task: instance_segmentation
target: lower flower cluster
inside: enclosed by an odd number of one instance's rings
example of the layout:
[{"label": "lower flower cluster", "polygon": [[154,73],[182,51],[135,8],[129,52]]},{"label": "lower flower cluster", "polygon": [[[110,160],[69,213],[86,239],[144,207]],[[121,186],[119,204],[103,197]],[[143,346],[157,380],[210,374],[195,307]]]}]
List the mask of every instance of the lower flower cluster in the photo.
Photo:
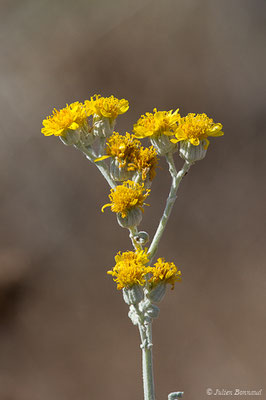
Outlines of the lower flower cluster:
[{"label": "lower flower cluster", "polygon": [[120,252],[115,257],[116,264],[111,271],[110,269],[107,273],[113,276],[114,281],[117,283],[117,290],[126,289],[132,289],[135,285],[145,287],[147,293],[151,293],[158,285],[162,285],[171,284],[173,289],[176,281],[181,281],[181,271],[177,268],[173,262],[166,262],[163,258],[159,258],[153,267],[149,265],[149,256],[146,249],[144,250]]},{"label": "lower flower cluster", "polygon": [[149,255],[146,250],[119,252],[115,258],[116,264],[111,271],[110,269],[107,273],[113,276],[114,281],[117,283],[117,289],[123,291],[123,298],[125,303],[129,305],[129,317],[134,325],[142,326],[146,323],[150,323],[153,319],[158,317],[159,313],[159,307],[155,303],[159,303],[163,298],[165,294],[167,284],[171,284],[173,289],[176,281],[181,281],[181,272],[173,263],[166,262],[163,258],[159,258],[153,267],[149,262]]}]

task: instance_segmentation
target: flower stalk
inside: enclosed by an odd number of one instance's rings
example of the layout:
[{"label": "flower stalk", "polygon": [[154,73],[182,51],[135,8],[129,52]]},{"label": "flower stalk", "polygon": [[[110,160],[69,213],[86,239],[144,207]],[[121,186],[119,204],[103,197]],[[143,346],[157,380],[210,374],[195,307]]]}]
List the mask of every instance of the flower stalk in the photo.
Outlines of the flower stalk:
[{"label": "flower stalk", "polygon": [[144,400],[155,400],[154,376],[153,371],[153,367],[152,344],[152,328],[151,323],[145,322],[143,327],[143,325],[139,326],[140,334],[142,342],[141,344],[142,354],[142,372],[143,380]]},{"label": "flower stalk", "polygon": [[167,200],[166,205],[161,218],[159,224],[148,251],[151,261],[157,251],[159,243],[165,229],[175,202],[177,197],[176,195],[181,181],[186,174],[189,170],[192,164],[193,163],[185,162],[181,170],[177,173],[175,165],[172,154],[167,154],[166,157],[169,167],[169,171],[171,175],[172,179],[172,183],[170,191]]}]

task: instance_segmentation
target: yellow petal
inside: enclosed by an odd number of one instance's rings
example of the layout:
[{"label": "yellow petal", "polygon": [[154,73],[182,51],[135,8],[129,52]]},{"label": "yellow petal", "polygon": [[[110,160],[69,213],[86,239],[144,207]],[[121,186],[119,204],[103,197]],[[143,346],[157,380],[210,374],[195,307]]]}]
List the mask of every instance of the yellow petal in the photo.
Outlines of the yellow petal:
[{"label": "yellow petal", "polygon": [[208,139],[204,139],[205,141],[204,150],[207,150],[209,146],[210,142]]},{"label": "yellow petal", "polygon": [[98,162],[106,159],[112,157],[109,155],[106,155],[102,156],[94,160],[94,162]]},{"label": "yellow petal", "polygon": [[200,142],[199,138],[193,138],[189,139],[190,143],[195,146],[197,146],[201,143]]},{"label": "yellow petal", "polygon": [[69,129],[74,130],[78,129],[79,127],[79,126],[76,122],[72,122],[70,126],[69,125]]},{"label": "yellow petal", "polygon": [[112,204],[108,203],[110,204],[106,204],[101,208],[101,212],[105,212],[104,211],[105,208],[110,206],[111,208]]}]

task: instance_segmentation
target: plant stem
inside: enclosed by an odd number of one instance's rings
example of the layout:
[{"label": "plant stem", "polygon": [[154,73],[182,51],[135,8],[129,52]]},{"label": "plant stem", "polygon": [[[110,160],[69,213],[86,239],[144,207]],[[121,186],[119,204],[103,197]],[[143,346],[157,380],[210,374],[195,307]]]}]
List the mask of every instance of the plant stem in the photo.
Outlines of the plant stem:
[{"label": "plant stem", "polygon": [[185,162],[181,170],[177,173],[173,158],[173,155],[170,153],[166,155],[166,159],[168,163],[169,167],[169,171],[172,177],[172,183],[164,211],[159,223],[158,227],[154,236],[148,252],[150,256],[150,262],[151,262],[158,248],[159,243],[166,226],[176,199],[176,194],[180,183],[185,174],[187,173],[192,164],[186,161]]},{"label": "plant stem", "polygon": [[130,235],[129,235],[133,246],[136,251],[138,250],[142,250],[142,245],[136,242],[135,237],[138,233],[138,231],[137,227],[131,227],[133,228],[128,228],[130,233]]},{"label": "plant stem", "polygon": [[100,171],[110,186],[111,188],[115,188],[116,186],[115,182],[112,179],[104,163],[104,161],[99,161],[95,163],[94,161],[96,157],[93,154],[89,149],[83,146],[77,146],[77,150],[78,149],[92,162],[93,162]]},{"label": "plant stem", "polygon": [[142,355],[142,368],[143,382],[144,396],[144,400],[155,400],[154,380],[153,373],[152,347],[152,330],[151,323],[145,322],[143,324],[139,324],[139,327],[142,344],[141,343]]}]

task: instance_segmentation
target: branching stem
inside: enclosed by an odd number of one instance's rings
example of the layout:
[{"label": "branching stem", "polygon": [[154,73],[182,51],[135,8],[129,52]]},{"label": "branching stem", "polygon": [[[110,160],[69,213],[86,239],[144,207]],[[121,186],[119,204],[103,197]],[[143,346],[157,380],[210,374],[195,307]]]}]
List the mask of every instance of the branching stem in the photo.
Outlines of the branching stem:
[{"label": "branching stem", "polygon": [[181,170],[177,173],[173,158],[173,155],[169,153],[166,155],[166,159],[169,166],[169,171],[171,175],[172,179],[172,183],[171,187],[163,214],[161,218],[157,229],[150,246],[148,252],[150,256],[150,262],[151,262],[158,248],[159,243],[163,233],[165,229],[169,218],[174,204],[177,196],[176,195],[179,185],[181,181],[184,176],[188,171],[192,164],[186,161],[183,166]]},{"label": "branching stem", "polygon": [[97,158],[91,149],[87,148],[83,146],[78,146],[80,147],[76,147],[95,165],[100,171],[112,189],[116,187],[116,184],[111,177],[108,170],[107,169],[105,164],[104,161],[93,162]]}]

